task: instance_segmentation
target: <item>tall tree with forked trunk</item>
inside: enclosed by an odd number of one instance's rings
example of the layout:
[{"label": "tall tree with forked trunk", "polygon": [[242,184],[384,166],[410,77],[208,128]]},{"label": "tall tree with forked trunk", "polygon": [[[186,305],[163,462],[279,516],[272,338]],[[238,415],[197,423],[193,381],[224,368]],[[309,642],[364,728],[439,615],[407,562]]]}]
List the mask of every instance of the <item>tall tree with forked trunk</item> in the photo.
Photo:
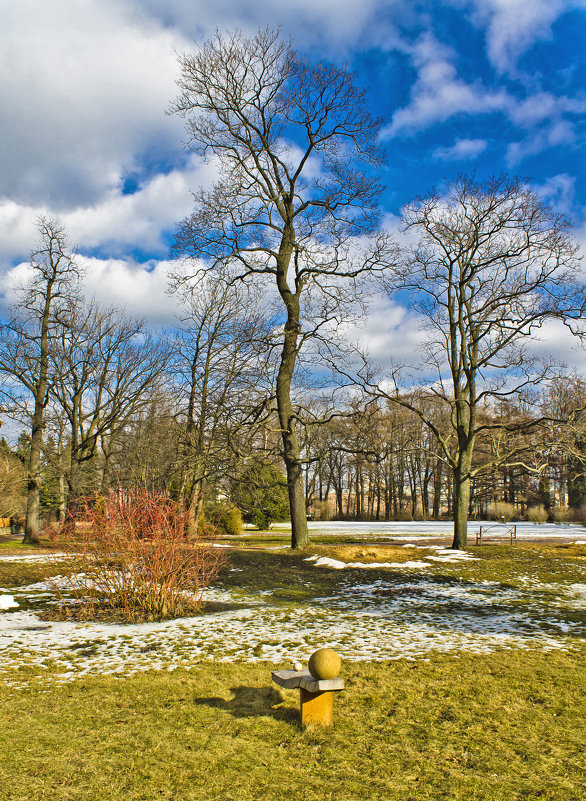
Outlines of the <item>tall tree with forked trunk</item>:
[{"label": "tall tree with forked trunk", "polygon": [[377,198],[381,188],[375,170],[384,159],[376,139],[381,122],[368,112],[365,97],[346,68],[312,62],[299,53],[275,31],[267,28],[249,39],[238,33],[217,36],[180,58],[180,93],[171,110],[187,118],[188,147],[218,166],[219,178],[211,188],[197,191],[193,213],[179,224],[175,251],[198,260],[199,269],[216,271],[229,282],[266,281],[282,302],[281,350],[275,389],[290,504],[293,548],[308,545],[302,459],[291,392],[299,351],[309,339],[324,335],[328,324],[342,315],[358,277],[387,263],[393,247],[385,235],[374,236],[379,224]]},{"label": "tall tree with forked trunk", "polygon": [[[420,315],[427,333],[424,367],[426,387],[402,394],[397,391],[392,400],[416,413],[433,432],[439,445],[439,454],[452,472],[454,492],[454,549],[466,546],[471,482],[475,475],[487,469],[487,464],[473,466],[473,455],[478,436],[493,430],[509,432],[509,444],[501,437],[501,448],[492,461],[493,468],[510,460],[515,446],[511,435],[532,429],[546,421],[542,413],[520,420],[495,420],[485,413],[493,404],[526,394],[553,374],[552,366],[536,358],[528,348],[529,340],[547,320],[580,317],[584,301],[577,279],[577,248],[570,235],[569,222],[542,203],[524,179],[501,176],[481,184],[463,176],[440,192],[417,200],[403,209],[405,227],[419,240],[405,255],[402,269],[394,271],[387,284],[389,291],[407,293],[410,308]],[[448,421],[441,427],[438,419]]]}]

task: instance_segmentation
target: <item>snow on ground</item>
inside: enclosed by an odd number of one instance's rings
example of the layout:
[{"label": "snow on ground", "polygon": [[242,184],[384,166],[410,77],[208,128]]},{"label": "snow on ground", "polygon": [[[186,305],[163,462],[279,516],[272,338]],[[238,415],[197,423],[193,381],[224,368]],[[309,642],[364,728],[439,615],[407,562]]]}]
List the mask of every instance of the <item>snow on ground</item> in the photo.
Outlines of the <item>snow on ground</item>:
[{"label": "snow on ground", "polygon": [[[354,568],[367,569],[378,569],[383,568],[400,569],[404,568],[415,569],[423,569],[431,567],[429,561],[422,561],[410,560],[403,562],[372,562],[368,563],[358,562],[345,562],[325,556],[315,555],[304,560],[310,562],[315,562],[315,567],[324,567],[336,569]],[[465,551],[457,551],[436,546],[419,546],[409,544],[401,547],[424,547],[428,550],[435,551],[435,554],[425,555],[423,559],[447,563],[454,563],[466,561],[478,561],[478,558]]]},{"label": "snow on ground", "polygon": [[4,555],[0,555],[0,561],[7,562],[40,562],[55,561],[59,559],[68,559],[72,558],[71,555],[63,553],[49,551],[45,553],[41,554]]},{"label": "snow on ground", "polygon": [[[178,620],[132,625],[42,621],[32,612],[21,609],[0,613],[1,678],[12,687],[26,686],[27,676],[46,671],[48,679],[61,684],[85,675],[112,674],[122,677],[139,671],[189,668],[204,660],[255,662],[261,660],[284,666],[306,660],[317,647],[327,645],[338,650],[346,661],[426,658],[432,651],[488,652],[498,648],[538,648],[544,650],[573,648],[576,637],[584,637],[584,626],[567,612],[586,608],[586,583],[565,586],[540,584],[529,577],[519,589],[495,582],[445,581],[438,577],[410,572],[398,578],[395,569],[392,578],[378,577],[369,582],[348,571],[341,574],[342,584],[335,595],[289,606],[274,600],[270,591],[247,595],[240,591],[229,592],[208,589],[205,600],[233,605],[226,610]],[[29,586],[11,589],[15,602],[26,603],[51,597],[51,587],[42,581]]]},{"label": "snow on ground", "polygon": [[[113,674],[121,677],[140,671],[189,668],[204,660],[268,661],[281,666],[304,660],[319,646],[335,647],[346,661],[426,658],[432,651],[486,652],[499,648],[570,649],[586,635],[581,613],[586,607],[586,583],[546,584],[530,576],[517,578],[519,586],[514,587],[497,582],[445,579],[433,574],[434,565],[449,562],[463,565],[476,557],[436,545],[417,545],[418,540],[450,534],[451,525],[434,523],[312,523],[312,529],[333,534],[361,534],[371,540],[389,537],[403,539],[405,547],[428,549],[421,559],[395,563],[346,563],[323,556],[310,558],[316,566],[340,569],[337,595],[290,605],[273,598],[270,591],[249,594],[208,589],[204,600],[227,605],[226,610],[184,619],[135,625],[42,621],[26,607],[55,602],[54,589],[44,581],[24,587],[0,588],[0,633],[0,680],[14,687],[25,686],[28,676],[46,672],[51,681],[63,683],[84,675]],[[518,539],[583,537],[586,532],[582,527],[519,524]],[[388,579],[377,576],[370,583],[351,569],[393,569]],[[4,561],[55,559],[55,554],[1,557]]]},{"label": "snow on ground", "polygon": [[416,561],[407,561],[399,563],[381,562],[364,563],[360,562],[345,562],[324,556],[315,556],[305,559],[309,562],[314,561],[316,567],[324,567],[336,569],[357,568],[367,569],[384,568],[426,568],[431,566],[428,562]]}]

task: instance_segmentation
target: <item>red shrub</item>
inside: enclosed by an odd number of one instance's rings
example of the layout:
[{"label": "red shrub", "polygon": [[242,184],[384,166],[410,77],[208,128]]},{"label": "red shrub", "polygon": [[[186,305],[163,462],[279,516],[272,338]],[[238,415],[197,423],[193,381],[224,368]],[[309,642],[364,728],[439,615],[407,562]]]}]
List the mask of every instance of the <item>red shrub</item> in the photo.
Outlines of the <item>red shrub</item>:
[{"label": "red shrub", "polygon": [[[87,617],[110,613],[132,622],[174,617],[195,612],[201,607],[203,591],[214,579],[223,561],[222,552],[197,538],[186,538],[186,516],[170,498],[141,489],[119,490],[103,498],[85,499],[78,504],[76,510],[77,525],[66,525],[54,544],[82,560],[82,573],[70,577],[66,589],[75,597],[77,613]],[[68,610],[67,598],[61,589],[62,611]]]}]

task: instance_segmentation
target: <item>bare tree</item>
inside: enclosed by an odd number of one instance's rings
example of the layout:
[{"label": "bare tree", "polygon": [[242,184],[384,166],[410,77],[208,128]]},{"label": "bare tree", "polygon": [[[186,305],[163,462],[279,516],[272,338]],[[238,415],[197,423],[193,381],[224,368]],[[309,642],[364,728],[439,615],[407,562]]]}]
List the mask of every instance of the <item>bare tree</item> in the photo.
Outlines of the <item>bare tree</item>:
[{"label": "bare tree", "polygon": [[30,420],[30,445],[28,457],[27,501],[24,543],[37,542],[40,519],[41,460],[45,422],[45,412],[53,379],[51,345],[52,335],[60,325],[60,316],[79,277],[79,270],[65,231],[54,219],[40,218],[38,225],[40,240],[38,247],[31,255],[32,276],[26,286],[21,289],[19,304],[13,310],[12,317],[1,325],[0,370],[7,378],[4,391],[23,413],[27,413]]},{"label": "bare tree", "polygon": [[209,278],[200,281],[185,294],[183,311],[176,335],[170,343],[173,355],[171,369],[179,395],[182,434],[179,446],[181,479],[178,496],[187,512],[190,527],[196,527],[208,486],[219,481],[223,474],[229,473],[244,430],[248,439],[260,415],[254,411],[262,408],[270,393],[268,385],[270,378],[266,362],[268,323],[267,316],[261,313],[253,296],[223,282]]},{"label": "bare tree", "polygon": [[69,497],[74,499],[81,489],[82,466],[94,458],[101,442],[120,432],[149,401],[152,393],[165,369],[166,356],[161,345],[146,331],[143,322],[126,318],[114,309],[104,309],[95,303],[71,301],[63,312],[63,323],[53,340],[53,357],[56,367],[51,392],[57,404],[64,413],[68,423],[70,464],[67,475]]},{"label": "bare tree", "polygon": [[381,121],[370,116],[363,92],[357,88],[348,69],[308,61],[274,30],[266,29],[249,39],[236,32],[204,43],[193,53],[180,56],[180,94],[171,110],[187,118],[188,147],[219,165],[220,178],[210,190],[200,189],[195,196],[194,212],[179,225],[176,251],[200,260],[201,269],[215,270],[229,281],[265,281],[276,290],[282,304],[282,345],[276,381],[276,398],[290,503],[293,548],[308,545],[302,461],[291,390],[299,352],[308,339],[322,334],[327,322],[339,318],[350,299],[354,282],[363,272],[375,270],[388,262],[392,248],[387,237],[370,238],[378,226],[377,199],[381,186],[370,166],[382,164],[383,156],[376,139]]},{"label": "bare tree", "polygon": [[[462,176],[441,194],[433,194],[408,205],[403,212],[406,228],[419,236],[419,243],[408,253],[402,269],[387,282],[390,292],[409,292],[409,306],[421,315],[429,333],[426,355],[428,389],[399,394],[399,385],[393,401],[415,412],[433,432],[439,444],[440,454],[453,473],[454,497],[454,549],[466,546],[471,480],[478,471],[489,469],[486,463],[474,467],[472,461],[477,436],[491,430],[511,433],[529,430],[544,421],[538,414],[504,422],[490,418],[490,404],[526,392],[552,374],[549,365],[540,363],[528,353],[527,341],[547,319],[578,315],[583,301],[576,280],[578,251],[569,234],[569,223],[542,203],[522,179],[500,177],[481,184]],[[494,456],[491,467],[511,459],[511,450],[501,435],[501,451]],[[437,424],[437,418],[449,421],[445,428]]]}]

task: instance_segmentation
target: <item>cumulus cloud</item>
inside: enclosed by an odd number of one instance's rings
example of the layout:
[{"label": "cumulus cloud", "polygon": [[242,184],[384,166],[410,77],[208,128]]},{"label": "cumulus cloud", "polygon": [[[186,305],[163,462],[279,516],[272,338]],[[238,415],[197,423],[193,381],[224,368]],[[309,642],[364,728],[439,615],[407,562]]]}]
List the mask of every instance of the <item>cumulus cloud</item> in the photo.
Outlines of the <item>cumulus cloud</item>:
[{"label": "cumulus cloud", "polygon": [[181,122],[163,113],[175,93],[176,59],[174,50],[186,41],[177,33],[154,25],[113,0],[54,0],[50,4],[27,0],[4,5],[0,35],[0,103],[5,111],[0,137],[0,168],[3,178],[1,194],[23,204],[46,203],[61,211],[99,199],[122,181],[125,172],[134,169],[141,154],[155,161],[171,143],[181,142]]},{"label": "cumulus cloud", "polygon": [[[214,163],[202,164],[193,156],[185,169],[157,175],[147,180],[133,194],[123,194],[118,187],[111,189],[101,201],[89,206],[82,206],[58,216],[59,221],[68,232],[72,241],[81,249],[107,248],[111,254],[123,253],[136,246],[153,254],[166,254],[168,247],[163,235],[190,211],[193,203],[191,189],[210,186],[218,173]],[[20,205],[12,201],[0,201],[0,257],[7,259],[30,251],[36,237],[36,220],[41,216],[53,216],[50,207]]]},{"label": "cumulus cloud", "polygon": [[459,139],[453,146],[449,147],[437,148],[434,153],[434,156],[442,160],[467,160],[475,158],[486,149],[487,145],[486,140],[480,139]]},{"label": "cumulus cloud", "polygon": [[[456,53],[441,43],[428,31],[419,38],[413,46],[404,48],[417,72],[417,78],[412,88],[409,103],[395,112],[389,125],[383,131],[384,138],[413,134],[444,122],[458,115],[476,116],[495,113],[502,115],[524,132],[521,138],[508,144],[506,155],[507,167],[516,167],[523,159],[537,154],[548,148],[572,143],[577,139],[576,128],[577,122],[586,111],[586,101],[581,97],[556,96],[550,92],[537,91],[521,97],[504,88],[496,90],[488,88],[479,79],[468,83],[458,76],[456,65]],[[475,157],[487,147],[484,140],[463,138],[453,146],[438,148],[435,152],[436,158],[447,160],[462,160]],[[519,87],[524,94],[527,90],[523,87]]]},{"label": "cumulus cloud", "polygon": [[346,340],[355,343],[363,351],[367,353],[371,362],[383,368],[388,366],[391,360],[396,364],[419,364],[422,354],[422,347],[425,337],[420,319],[405,307],[389,299],[383,294],[372,299],[363,322],[345,327],[344,336]]},{"label": "cumulus cloud", "polygon": [[[114,307],[156,325],[173,324],[175,314],[179,306],[178,298],[168,294],[169,276],[178,267],[174,261],[152,261],[147,264],[138,264],[129,260],[92,258],[79,254],[76,259],[82,273],[82,288],[84,295],[95,299],[105,307]],[[31,276],[31,268],[27,262],[22,262],[9,270],[4,276],[2,298],[3,304],[12,305],[18,303],[19,290],[28,283]]]},{"label": "cumulus cloud", "polygon": [[81,257],[80,262],[85,271],[84,283],[87,293],[105,305],[119,308],[134,316],[141,317],[152,323],[159,324],[172,324],[179,304],[177,297],[168,295],[169,276],[177,266],[173,261],[152,262],[147,265],[133,263],[127,260],[117,259],[102,259]]},{"label": "cumulus cloud", "polygon": [[392,12],[406,5],[405,0],[304,0],[249,0],[244,5],[233,0],[217,0],[213,3],[201,2],[197,4],[183,0],[126,0],[127,5],[150,15],[165,24],[174,26],[192,39],[209,37],[218,27],[223,30],[238,28],[249,35],[268,25],[282,28],[295,39],[297,45],[302,48],[317,41],[330,50],[332,56],[361,38],[368,29],[372,30],[377,11]]},{"label": "cumulus cloud", "polygon": [[209,187],[218,174],[214,163],[202,164],[192,157],[188,169],[174,170],[169,173],[156,175],[132,194],[122,194],[118,191],[113,191],[100,203],[88,208],[80,208],[63,216],[63,222],[73,238],[80,246],[92,248],[102,245],[114,250],[139,244],[142,250],[165,251],[168,246],[162,240],[162,234],[175,226],[178,221],[188,214],[193,204],[191,190],[200,187]]}]

